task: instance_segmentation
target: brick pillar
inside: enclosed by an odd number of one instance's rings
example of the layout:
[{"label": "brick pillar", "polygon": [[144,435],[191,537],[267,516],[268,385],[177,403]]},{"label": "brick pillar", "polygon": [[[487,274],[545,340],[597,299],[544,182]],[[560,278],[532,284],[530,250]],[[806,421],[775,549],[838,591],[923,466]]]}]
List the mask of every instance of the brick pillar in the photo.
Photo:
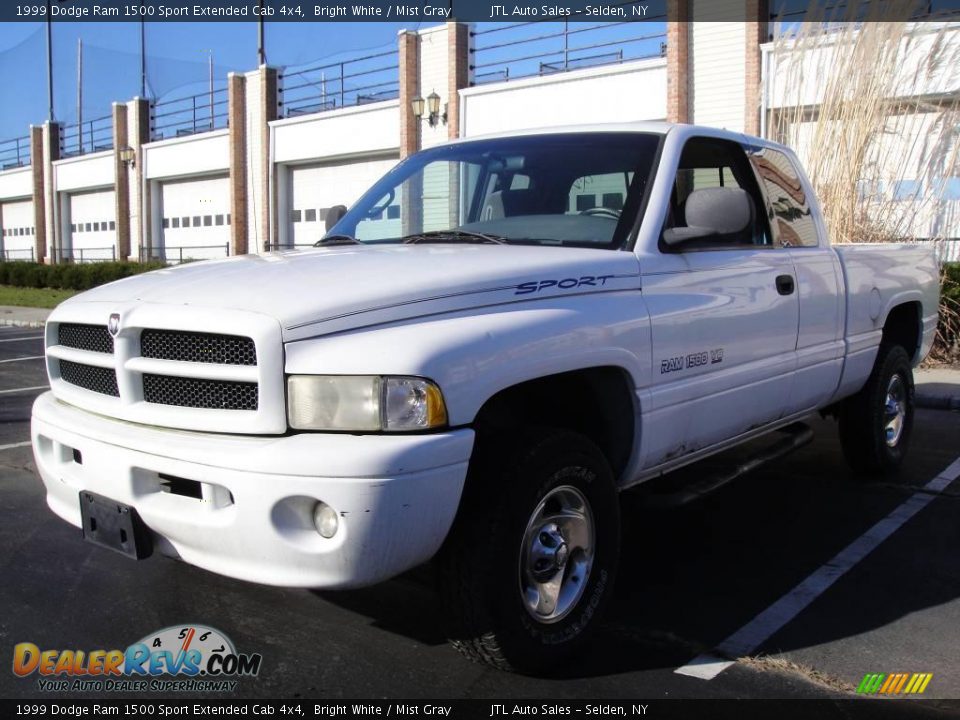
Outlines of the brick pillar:
[{"label": "brick pillar", "polygon": [[400,158],[402,159],[420,149],[420,120],[413,115],[411,102],[419,93],[419,36],[414,32],[404,31],[399,34],[398,40],[399,46],[399,103],[400,125]]},{"label": "brick pillar", "polygon": [[247,155],[246,108],[246,80],[244,76],[231,72],[228,78],[229,167],[231,219],[231,255],[239,255],[248,253],[248,215],[247,176],[248,170]]},{"label": "brick pillar", "polygon": [[115,181],[115,208],[117,260],[126,261],[130,253],[130,177],[126,163],[121,158],[121,151],[129,147],[128,121],[126,105],[119,103],[113,103],[112,108],[113,136]]},{"label": "brick pillar", "polygon": [[274,191],[271,174],[269,131],[269,122],[278,116],[277,69],[261,65],[257,70],[244,74],[244,111],[245,133],[243,138],[246,168],[247,225],[246,252],[258,253],[268,251],[272,240],[277,235],[273,230],[271,218],[271,198]]},{"label": "brick pillar", "polygon": [[57,199],[52,163],[60,158],[60,143],[61,131],[59,123],[53,122],[46,122],[41,129],[40,153],[42,169],[41,182],[41,196],[42,216],[36,216],[36,188],[35,192],[35,217],[38,221],[37,230],[39,250],[40,222],[42,222],[44,235],[44,247],[49,248],[51,264],[59,262],[62,251],[62,240],[55,207]]},{"label": "brick pillar", "polygon": [[769,6],[767,0],[746,0],[745,89],[744,132],[749,135],[760,135],[760,110],[761,84],[763,80],[761,76],[761,55],[760,45],[768,40],[769,14]]},{"label": "brick pillar", "polygon": [[470,27],[467,23],[447,22],[448,53],[448,76],[449,80],[448,91],[447,117],[448,139],[457,139],[460,135],[460,90],[469,86],[469,61]]},{"label": "brick pillar", "polygon": [[[136,98],[126,104],[127,130],[127,145],[134,150],[134,164],[124,169],[127,179],[127,253],[138,259],[149,259],[153,257],[154,245],[152,218],[153,208],[145,196],[145,175],[143,146],[151,141],[150,101],[142,98]],[[118,205],[118,243],[120,239],[120,227],[123,220]]]},{"label": "brick pillar", "polygon": [[46,205],[44,191],[45,183],[44,179],[45,173],[43,129],[41,126],[30,126],[31,165],[32,179],[32,193],[34,224],[34,259],[38,262],[43,262],[47,252],[46,219]]},{"label": "brick pillar", "polygon": [[690,44],[689,29],[690,13],[689,0],[668,0],[667,9],[667,122],[690,123]]},{"label": "brick pillar", "polygon": [[261,197],[261,222],[263,242],[269,247],[278,243],[279,229],[278,225],[279,219],[277,213],[271,213],[272,208],[277,208],[277,191],[270,151],[270,122],[278,119],[278,72],[276,68],[261,66],[260,71],[260,116],[262,120],[260,131],[260,174],[263,191]]}]

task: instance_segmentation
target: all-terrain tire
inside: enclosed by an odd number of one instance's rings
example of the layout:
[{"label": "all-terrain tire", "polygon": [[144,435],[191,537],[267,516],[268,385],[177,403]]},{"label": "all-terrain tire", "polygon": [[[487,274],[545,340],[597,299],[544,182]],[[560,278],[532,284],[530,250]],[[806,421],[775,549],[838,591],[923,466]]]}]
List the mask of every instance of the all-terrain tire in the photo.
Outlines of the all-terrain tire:
[{"label": "all-terrain tire", "polygon": [[[563,663],[582,649],[595,631],[612,590],[619,556],[620,519],[618,497],[612,472],[602,452],[585,436],[564,430],[538,429],[513,438],[479,438],[465,492],[454,527],[439,557],[440,587],[447,617],[448,636],[454,646],[470,659],[506,670],[541,674]],[[552,592],[538,592],[540,579],[555,570],[562,582],[551,612]]]},{"label": "all-terrain tire", "polygon": [[839,433],[844,455],[849,466],[858,474],[864,477],[895,474],[905,457],[908,447],[914,419],[914,383],[910,359],[905,349],[898,345],[881,345],[872,372],[865,386],[841,405],[839,416]]}]

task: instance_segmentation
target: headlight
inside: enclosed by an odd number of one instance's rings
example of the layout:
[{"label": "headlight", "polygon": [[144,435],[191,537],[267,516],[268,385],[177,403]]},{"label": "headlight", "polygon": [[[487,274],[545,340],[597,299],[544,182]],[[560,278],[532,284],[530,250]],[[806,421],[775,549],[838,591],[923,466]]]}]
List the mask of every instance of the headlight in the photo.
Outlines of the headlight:
[{"label": "headlight", "polygon": [[442,395],[438,387],[429,380],[412,377],[346,376],[317,376],[295,375],[288,378],[287,397],[289,425],[295,429],[361,432],[366,431],[412,431],[441,427],[447,423],[447,413]]}]

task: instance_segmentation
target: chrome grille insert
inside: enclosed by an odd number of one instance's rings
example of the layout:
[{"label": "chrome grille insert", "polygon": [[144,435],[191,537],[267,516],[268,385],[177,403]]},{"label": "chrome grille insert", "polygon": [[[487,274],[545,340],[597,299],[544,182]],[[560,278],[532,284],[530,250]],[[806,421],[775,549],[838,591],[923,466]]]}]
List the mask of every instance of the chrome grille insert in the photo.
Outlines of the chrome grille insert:
[{"label": "chrome grille insert", "polygon": [[247,382],[210,380],[151,374],[143,374],[144,401],[151,403],[196,408],[240,410],[258,410],[258,383]]},{"label": "chrome grille insert", "polygon": [[67,347],[88,351],[110,354],[114,353],[114,346],[113,339],[109,334],[106,326],[87,324],[61,323],[58,327],[58,344]]},{"label": "chrome grille insert", "polygon": [[110,396],[119,397],[116,373],[114,369],[92,366],[65,360],[60,360],[60,376],[66,382],[88,390]]},{"label": "chrome grille insert", "polygon": [[256,349],[252,338],[233,335],[193,332],[146,329],[141,332],[141,356],[149,358],[190,362],[253,366],[257,364]]}]

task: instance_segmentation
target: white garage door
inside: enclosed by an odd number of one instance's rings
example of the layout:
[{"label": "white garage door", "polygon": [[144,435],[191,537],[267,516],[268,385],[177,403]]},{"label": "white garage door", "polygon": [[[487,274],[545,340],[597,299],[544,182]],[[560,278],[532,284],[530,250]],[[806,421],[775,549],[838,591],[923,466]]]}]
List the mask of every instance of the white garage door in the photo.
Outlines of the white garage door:
[{"label": "white garage door", "polygon": [[85,262],[115,259],[116,241],[116,221],[115,192],[110,190],[72,194],[69,197],[69,217],[68,221],[69,237],[65,240],[64,247],[70,249],[73,259],[78,262]]},{"label": "white garage door", "polygon": [[34,260],[33,251],[35,239],[35,231],[32,199],[22,201],[8,201],[0,204],[0,223],[2,223],[2,242],[3,258],[11,260]]},{"label": "white garage door", "polygon": [[[322,237],[325,231],[325,214],[329,207],[340,204],[350,206],[374,183],[397,163],[397,156],[386,156],[360,161],[291,168],[292,206],[289,218],[291,231],[288,237],[292,237],[295,245],[311,245]],[[399,198],[395,207],[386,208],[380,221],[395,220],[399,232]]]},{"label": "white garage door", "polygon": [[223,257],[228,254],[231,223],[229,181],[226,176],[185,181],[165,182],[162,186],[162,242],[159,246],[165,249],[165,257],[168,262],[177,262],[188,259],[206,259]]}]

